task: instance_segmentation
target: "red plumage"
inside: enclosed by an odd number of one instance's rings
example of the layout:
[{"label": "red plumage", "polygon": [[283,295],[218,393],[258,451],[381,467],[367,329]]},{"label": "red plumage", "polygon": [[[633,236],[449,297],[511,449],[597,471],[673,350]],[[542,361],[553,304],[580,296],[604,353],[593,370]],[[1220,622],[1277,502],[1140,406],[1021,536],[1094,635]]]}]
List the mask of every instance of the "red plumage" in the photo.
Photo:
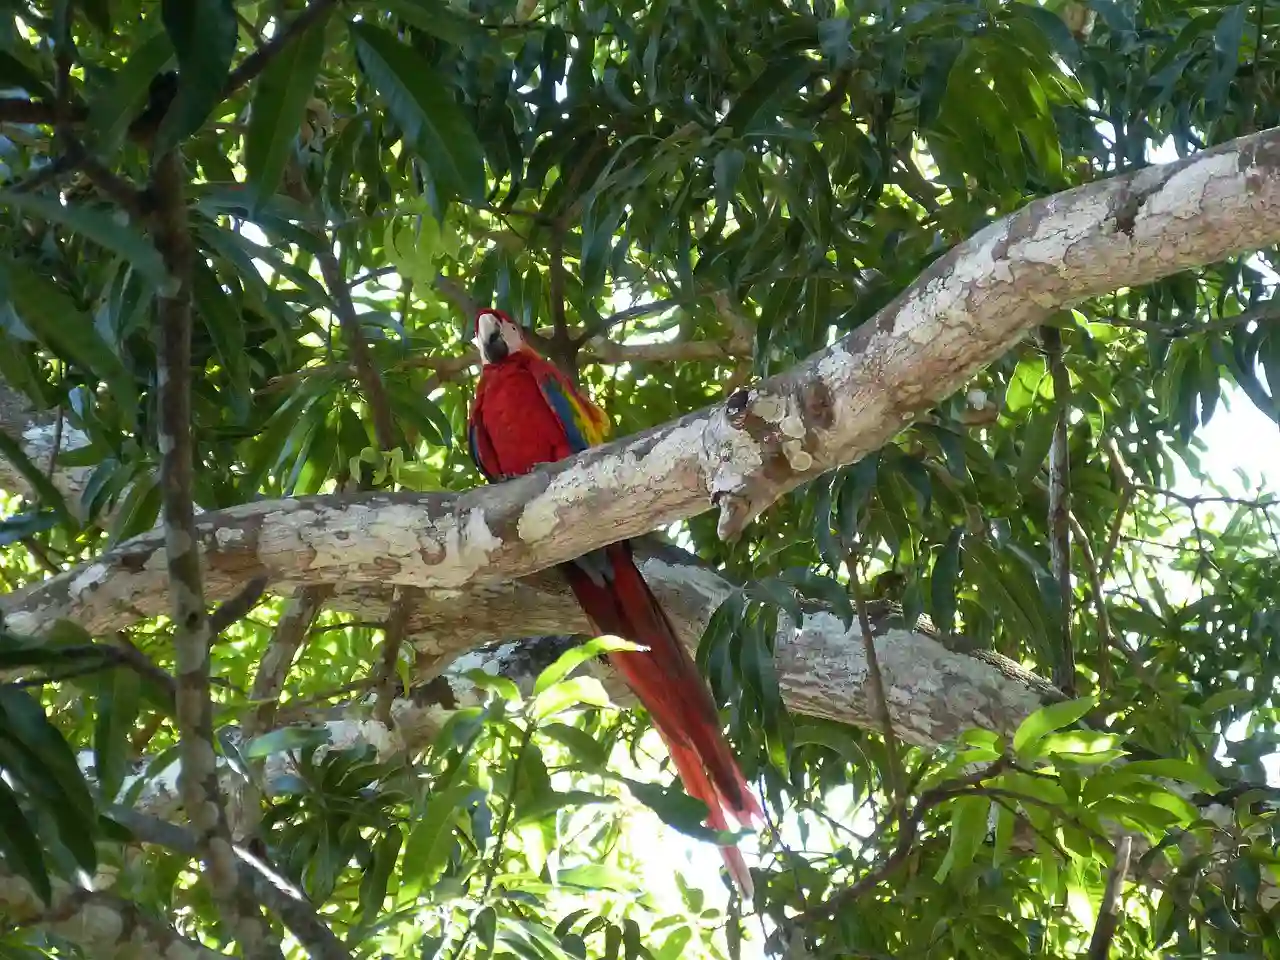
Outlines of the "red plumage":
[{"label": "red plumage", "polygon": [[[634,562],[630,543],[622,541],[560,566],[585,613],[601,634],[616,635],[649,648],[645,652],[614,652],[607,657],[649,712],[668,749],[686,791],[709,806],[708,826],[722,830],[730,829],[726,813],[744,827],[764,817],[722,733],[720,720],[708,688]],[[473,457],[489,481],[526,473],[540,464],[565,458],[598,441],[589,434],[597,416],[602,436],[608,420],[552,365],[524,342],[514,324],[501,311],[485,310],[480,315],[493,314],[499,332],[479,344],[485,358],[471,414],[470,440]],[[731,876],[748,897],[752,880],[737,846],[724,846],[722,852]]]}]

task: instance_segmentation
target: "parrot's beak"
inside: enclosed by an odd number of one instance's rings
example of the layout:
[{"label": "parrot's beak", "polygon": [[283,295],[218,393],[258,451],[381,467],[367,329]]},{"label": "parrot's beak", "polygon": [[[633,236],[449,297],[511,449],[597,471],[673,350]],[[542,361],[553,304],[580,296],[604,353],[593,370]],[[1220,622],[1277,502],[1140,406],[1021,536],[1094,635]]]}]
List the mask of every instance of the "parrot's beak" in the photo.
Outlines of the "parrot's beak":
[{"label": "parrot's beak", "polygon": [[483,362],[489,364],[500,362],[508,356],[510,349],[502,330],[501,325],[497,317],[491,314],[483,314],[478,318],[475,343],[482,356]]},{"label": "parrot's beak", "polygon": [[509,349],[501,330],[498,326],[494,325],[481,345],[481,349],[488,363],[497,363],[508,357]]}]

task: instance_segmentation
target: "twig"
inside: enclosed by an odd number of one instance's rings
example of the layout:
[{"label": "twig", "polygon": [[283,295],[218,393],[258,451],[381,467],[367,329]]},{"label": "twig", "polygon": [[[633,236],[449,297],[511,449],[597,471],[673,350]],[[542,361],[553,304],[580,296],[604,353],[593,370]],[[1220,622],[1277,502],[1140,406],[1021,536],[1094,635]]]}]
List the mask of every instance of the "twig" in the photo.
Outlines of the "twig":
[{"label": "twig", "polygon": [[[279,917],[290,932],[306,949],[312,960],[351,960],[351,954],[301,893],[260,859],[238,845],[234,851],[238,861],[237,870],[239,883],[257,899]],[[192,832],[182,827],[124,806],[116,805],[109,808],[108,815],[127,829],[141,842],[158,846],[189,856],[199,855],[198,839]]]},{"label": "twig", "polygon": [[1132,835],[1126,834],[1118,841],[1115,860],[1110,871],[1087,955],[1088,960],[1107,960],[1111,944],[1118,927],[1120,918],[1119,901],[1121,889],[1128,874],[1133,840]]},{"label": "twig", "polygon": [[618,325],[664,311],[680,305],[684,301],[679,298],[670,297],[633,305],[604,318],[598,325],[583,330],[577,341],[581,344],[592,338],[601,336]]},{"label": "twig", "polygon": [[19,541],[46,571],[55,575],[63,572],[61,566],[55,562],[47,550],[33,537],[22,537]]},{"label": "twig", "polygon": [[395,445],[395,433],[389,402],[382,382],[374,368],[372,358],[362,332],[348,286],[330,241],[317,254],[318,260],[353,361],[359,383],[369,405],[379,446],[384,451],[390,451]]},{"label": "twig", "polygon": [[1101,575],[1086,533],[1075,516],[1071,513],[1070,521],[1085,567],[1089,582],[1099,637],[1099,690],[1105,694],[1110,688],[1112,683],[1110,657],[1115,646],[1103,592]]},{"label": "twig", "polygon": [[184,190],[184,168],[180,153],[171,150],[154,162],[150,190],[158,204],[153,239],[175,283],[158,298],[158,349],[160,482],[170,601],[177,666],[176,714],[179,733],[179,791],[196,836],[210,891],[247,959],[282,957],[256,904],[241,889],[224,802],[217,775],[210,692],[210,620],[206,613],[193,501],[193,448],[191,424],[191,395],[192,279],[195,250],[188,224]]},{"label": "twig", "polygon": [[[612,341],[598,339],[585,344],[581,356],[592,362],[608,365],[618,365],[626,363],[672,363],[714,361],[750,358],[749,346],[743,353],[736,352],[733,346],[710,340],[683,341],[637,344],[622,344]],[[462,354],[454,356],[415,356],[391,365],[387,370],[425,369],[433,372],[437,383],[451,380],[479,364],[479,355],[472,347]],[[300,371],[272,378],[258,393],[271,392],[288,387],[311,376],[357,375],[356,367],[348,364],[325,364],[305,368]]]},{"label": "twig", "polygon": [[515,759],[510,787],[497,828],[495,850],[486,868],[484,884],[479,900],[480,906],[472,916],[464,933],[453,953],[451,960],[460,960],[474,930],[476,917],[487,901],[500,863],[518,785],[520,770],[534,731],[534,724],[530,718],[527,722]]},{"label": "twig", "polygon": [[849,585],[857,613],[870,682],[877,702],[877,712],[888,760],[888,780],[894,807],[906,801],[902,791],[903,779],[896,735],[894,731],[886,690],[874,642],[874,635],[860,578],[857,568],[857,556],[852,554],[845,560],[849,573]]},{"label": "twig", "polygon": [[1060,605],[1060,647],[1054,667],[1054,684],[1070,698],[1076,696],[1075,655],[1071,630],[1071,615],[1073,595],[1071,579],[1068,420],[1070,401],[1070,384],[1064,361],[1061,332],[1055,327],[1045,326],[1042,330],[1042,338],[1052,377],[1057,415],[1049,455],[1049,487],[1048,528],[1052,571],[1058,586]]},{"label": "twig", "polygon": [[384,640],[380,665],[377,676],[377,693],[373,716],[389,729],[393,727],[392,708],[396,693],[397,664],[402,646],[408,631],[408,626],[414,603],[418,598],[419,591],[411,587],[397,586],[393,591],[388,617],[384,627]]},{"label": "twig", "polygon": [[60,404],[57,410],[56,414],[54,435],[46,469],[46,476],[51,480],[53,479],[62,440],[64,421],[64,407]]},{"label": "twig", "polygon": [[[1002,757],[983,768],[964,777],[928,790],[922,794],[909,815],[904,804],[898,809],[897,818],[899,826],[897,842],[893,850],[881,864],[864,875],[852,885],[833,894],[817,907],[799,914],[794,919],[800,923],[833,916],[841,909],[853,903],[884,880],[908,858],[926,812],[949,799],[962,795],[1009,766],[1007,758]],[[883,825],[875,831],[876,837],[885,831]]]},{"label": "twig", "polygon": [[453,302],[468,320],[473,320],[478,310],[478,304],[465,288],[458,282],[446,276],[442,273],[438,273],[435,282],[437,289]]},{"label": "twig", "polygon": [[209,630],[211,642],[225,629],[247,616],[257,605],[268,583],[268,577],[261,575],[250,580],[237,594],[220,604],[209,616]]},{"label": "twig", "polygon": [[253,681],[250,697],[258,706],[246,722],[246,734],[251,737],[271,729],[278,707],[278,699],[291,666],[332,588],[330,584],[300,587],[289,600],[281,614]]},{"label": "twig", "polygon": [[1123,522],[1136,493],[1136,485],[1125,469],[1114,441],[1109,441],[1108,450],[1111,467],[1122,487],[1120,499],[1112,524],[1106,545],[1099,559],[1098,567],[1100,578],[1104,580],[1110,573],[1114,556],[1120,540]]},{"label": "twig", "polygon": [[238,66],[228,77],[223,89],[223,99],[228,98],[263,72],[273,59],[290,43],[304,32],[324,14],[337,5],[338,0],[313,0],[310,4],[286,26],[275,34],[270,41],[259,47]]}]

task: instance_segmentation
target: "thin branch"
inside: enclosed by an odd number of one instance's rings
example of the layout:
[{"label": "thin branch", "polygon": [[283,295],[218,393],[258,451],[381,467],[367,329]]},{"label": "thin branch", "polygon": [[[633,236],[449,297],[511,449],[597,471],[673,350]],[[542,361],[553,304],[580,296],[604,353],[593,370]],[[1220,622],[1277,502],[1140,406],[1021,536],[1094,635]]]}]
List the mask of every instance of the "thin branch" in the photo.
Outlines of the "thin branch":
[{"label": "thin branch", "polygon": [[1261,303],[1236,315],[1215,317],[1198,324],[1187,323],[1159,324],[1137,318],[1109,317],[1108,321],[1111,325],[1128,327],[1148,333],[1172,338],[1193,334],[1230,332],[1252,323],[1264,324],[1280,319],[1280,300],[1273,299]]},{"label": "thin branch", "polygon": [[46,549],[32,536],[21,538],[19,542],[23,545],[45,571],[55,575],[63,572],[61,565],[57,563]]},{"label": "thin branch", "polygon": [[442,273],[438,273],[435,282],[437,289],[453,302],[468,320],[473,320],[478,310],[478,304],[465,288],[458,282],[446,276]]},{"label": "thin branch", "polygon": [[1123,523],[1136,492],[1136,485],[1125,469],[1114,440],[1109,440],[1107,444],[1111,469],[1121,486],[1121,495],[1105,547],[1099,559],[1098,567],[1100,578],[1104,581],[1110,573],[1114,557],[1120,540]]},{"label": "thin branch", "polygon": [[332,589],[332,585],[318,585],[299,588],[285,605],[253,681],[250,697],[258,706],[246,722],[246,734],[251,737],[271,729],[277,712],[279,697],[292,664]]},{"label": "thin branch", "polygon": [[849,573],[849,587],[855,604],[871,686],[876,700],[875,709],[885,744],[887,756],[888,783],[894,806],[904,803],[903,780],[897,738],[894,730],[883,677],[875,647],[874,635],[857,566],[857,556],[852,554],[845,560]]},{"label": "thin branch", "polygon": [[[907,860],[926,812],[946,801],[961,795],[1004,770],[1010,761],[1003,757],[964,777],[925,791],[909,814],[903,804],[898,810],[898,840],[892,852],[876,867],[865,874],[853,884],[834,893],[818,906],[797,915],[794,919],[800,923],[834,916],[842,909],[848,907],[877,886]],[[886,825],[881,825],[875,832],[872,839],[883,834]]]},{"label": "thin branch", "polygon": [[[303,894],[260,859],[242,847],[236,846],[238,881],[245,890],[279,917],[290,932],[304,947],[313,960],[351,960],[351,953],[326,924]],[[189,856],[198,856],[199,848],[196,836],[190,831],[176,825],[123,806],[110,807],[109,816],[129,830],[141,842],[158,846]]]},{"label": "thin branch", "polygon": [[177,666],[177,715],[180,763],[179,786],[186,812],[195,830],[209,888],[247,959],[282,957],[257,906],[240,889],[226,811],[217,774],[213,737],[209,650],[211,632],[204,599],[201,561],[193,505],[193,450],[191,420],[192,279],[195,250],[188,224],[184,188],[185,170],[180,152],[170,151],[155,161],[150,188],[158,206],[153,239],[173,280],[173,288],[158,298],[158,351],[160,480],[166,557]]},{"label": "thin branch", "polygon": [[[587,342],[582,351],[583,359],[600,364],[710,362],[751,357],[749,347],[738,353],[733,346],[710,340],[683,341],[637,344],[622,344],[611,341],[599,339]],[[460,376],[480,363],[479,355],[472,347],[461,355],[449,356],[422,356],[410,357],[389,367],[390,371],[420,369],[431,370],[438,382],[445,382]],[[345,364],[323,364],[273,378],[260,392],[270,392],[289,387],[311,376],[354,376],[358,373],[354,366]]]},{"label": "thin branch", "polygon": [[1054,667],[1054,683],[1069,697],[1075,697],[1076,681],[1075,656],[1071,627],[1071,612],[1073,596],[1071,579],[1068,420],[1070,401],[1070,383],[1064,361],[1061,331],[1050,325],[1042,328],[1042,337],[1054,387],[1054,399],[1057,415],[1049,453],[1049,495],[1048,520],[1051,567],[1058,589],[1060,604],[1060,648]]},{"label": "thin branch", "polygon": [[389,614],[384,627],[384,639],[380,664],[377,675],[377,693],[373,716],[390,730],[393,726],[392,707],[397,691],[397,663],[407,633],[412,612],[419,597],[419,591],[409,587],[397,586],[393,592]]},{"label": "thin branch", "polygon": [[[54,880],[54,899],[52,905],[42,902],[28,883],[0,864],[0,883],[5,890],[5,935],[21,929],[45,930],[78,947],[85,956],[181,958],[188,960],[224,960],[224,955],[184,937],[169,923],[143,908],[137,903],[107,891],[76,888],[59,879]],[[49,955],[42,950],[38,955]]]},{"label": "thin branch", "polygon": [[293,41],[330,10],[336,6],[339,0],[313,0],[310,4],[286,26],[275,34],[270,41],[259,47],[238,66],[228,77],[223,89],[223,99],[228,98],[263,72],[273,59],[278,55]]},{"label": "thin branch", "polygon": [[637,304],[617,312],[603,319],[600,324],[588,330],[584,329],[578,342],[584,342],[588,339],[601,336],[618,325],[668,310],[679,305],[684,302],[681,298],[671,297]]},{"label": "thin branch", "polygon": [[369,405],[379,446],[384,451],[390,451],[395,445],[395,431],[389,402],[382,381],[374,367],[372,357],[362,332],[347,282],[330,242],[316,253],[320,266],[353,361],[358,381]]},{"label": "thin branch", "polygon": [[1088,960],[1106,960],[1120,920],[1120,895],[1124,882],[1128,875],[1133,839],[1132,835],[1126,833],[1118,842],[1114,861],[1109,875],[1087,955]]},{"label": "thin branch", "polygon": [[[9,123],[53,126],[55,120],[54,104],[43,101],[33,101],[28,98],[0,98],[0,123]],[[72,119],[81,120],[87,115],[87,111],[82,108],[74,112]]]},{"label": "thin branch", "polygon": [[267,585],[267,578],[260,575],[251,579],[241,591],[218,606],[209,616],[209,630],[211,642],[224,630],[233,624],[245,618],[257,605]]},{"label": "thin branch", "polygon": [[495,850],[486,867],[484,883],[479,900],[480,906],[472,915],[467,927],[453,952],[451,960],[460,960],[474,931],[476,918],[487,902],[496,875],[499,868],[517,789],[521,767],[535,728],[532,719],[527,719],[520,745],[516,754],[512,770],[510,787],[497,828]]},{"label": "thin branch", "polygon": [[1088,579],[1097,624],[1099,653],[1099,690],[1105,694],[1112,685],[1110,654],[1116,646],[1111,629],[1102,586],[1102,578],[1086,533],[1073,513],[1069,517],[1075,537],[1077,546],[1080,551]]}]

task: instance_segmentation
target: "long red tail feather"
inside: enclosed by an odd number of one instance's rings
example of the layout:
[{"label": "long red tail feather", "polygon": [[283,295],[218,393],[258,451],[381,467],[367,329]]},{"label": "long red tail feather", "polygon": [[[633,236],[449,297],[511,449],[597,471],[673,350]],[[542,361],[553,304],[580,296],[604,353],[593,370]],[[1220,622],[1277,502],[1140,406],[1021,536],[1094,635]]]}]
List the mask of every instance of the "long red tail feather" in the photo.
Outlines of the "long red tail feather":
[{"label": "long red tail feather", "polygon": [[[595,582],[583,568],[570,562],[562,567],[581,606],[601,633],[619,636],[650,648],[643,652],[617,652],[608,657],[649,712],[670,753],[686,791],[709,806],[708,826],[720,830],[729,829],[726,812],[742,827],[764,818],[758,802],[751,792],[722,733],[714,702],[687,649],[681,644],[665,614],[632,560],[630,548],[625,542],[605,548],[613,576],[613,584]],[[723,846],[722,851],[729,873],[745,896],[751,897],[752,883],[743,856],[736,846]]]}]

